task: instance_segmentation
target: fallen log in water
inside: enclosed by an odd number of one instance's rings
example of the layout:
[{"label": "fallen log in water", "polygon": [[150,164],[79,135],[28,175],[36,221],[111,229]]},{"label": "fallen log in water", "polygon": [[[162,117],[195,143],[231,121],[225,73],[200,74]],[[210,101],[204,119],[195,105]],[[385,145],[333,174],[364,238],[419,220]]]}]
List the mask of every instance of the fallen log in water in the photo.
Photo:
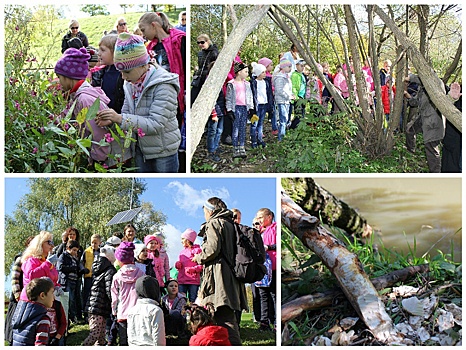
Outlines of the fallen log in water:
[{"label": "fallen log in water", "polygon": [[[297,298],[283,305],[281,309],[281,320],[283,324],[301,315],[302,312],[311,310],[315,310],[332,305],[334,299],[342,294],[341,289],[334,289],[320,293],[315,293],[311,295],[308,295]],[[423,273],[429,271],[429,264],[423,264],[425,265],[414,266],[395,271],[385,275],[372,279],[371,281],[377,291],[392,286],[398,282],[402,282],[415,275],[418,273]]]},{"label": "fallen log in water", "polygon": [[321,225],[317,218],[308,214],[295,203],[291,199],[288,195],[282,192],[281,201],[281,220],[302,242],[306,246],[319,256],[322,261],[335,276],[342,290],[368,328],[379,341],[387,341],[392,333],[394,333],[392,321],[385,310],[384,305],[380,299],[375,288],[370,281],[356,255],[348,251],[340,241]]}]

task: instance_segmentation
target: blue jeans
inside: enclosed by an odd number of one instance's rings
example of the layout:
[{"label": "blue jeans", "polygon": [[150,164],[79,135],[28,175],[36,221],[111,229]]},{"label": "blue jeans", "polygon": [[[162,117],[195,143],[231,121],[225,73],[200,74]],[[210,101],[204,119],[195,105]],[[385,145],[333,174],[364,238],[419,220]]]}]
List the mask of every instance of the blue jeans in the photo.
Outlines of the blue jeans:
[{"label": "blue jeans", "polygon": [[214,122],[210,117],[208,122],[207,139],[207,146],[208,152],[212,153],[216,151],[219,145],[221,134],[222,136],[223,129],[223,125],[224,117],[220,116],[218,116],[218,121]]},{"label": "blue jeans", "polygon": [[268,112],[271,120],[272,129],[273,131],[278,130],[277,125],[277,114],[276,107],[275,104],[272,110]]},{"label": "blue jeans", "polygon": [[266,111],[266,107],[268,107],[264,104],[259,104],[256,111],[259,118],[259,119],[256,123],[251,123],[250,131],[252,144],[255,146],[263,142],[263,122],[265,117]]},{"label": "blue jeans", "polygon": [[68,313],[69,317],[69,320],[74,321],[77,315],[77,306],[76,299],[78,296],[76,292],[77,292],[77,281],[68,280],[65,285],[65,286],[64,290],[68,292],[69,292],[69,309]]},{"label": "blue jeans", "polygon": [[186,284],[180,284],[179,287],[179,292],[182,293],[183,293],[188,296],[190,302],[194,302],[197,296],[198,291],[199,287],[198,285]]},{"label": "blue jeans", "polygon": [[136,166],[138,167],[137,172],[142,173],[177,173],[179,166],[178,154],[176,153],[173,155],[165,157],[144,160],[142,152],[138,146],[136,146],[136,156],[135,154]]},{"label": "blue jeans", "polygon": [[280,142],[283,138],[286,132],[286,128],[288,119],[288,114],[290,110],[290,104],[277,104],[278,111],[279,115],[279,130],[278,139]]},{"label": "blue jeans", "polygon": [[233,123],[232,140],[233,146],[244,146],[246,138],[246,126],[247,122],[248,112],[247,106],[243,106],[235,105],[235,119]]}]

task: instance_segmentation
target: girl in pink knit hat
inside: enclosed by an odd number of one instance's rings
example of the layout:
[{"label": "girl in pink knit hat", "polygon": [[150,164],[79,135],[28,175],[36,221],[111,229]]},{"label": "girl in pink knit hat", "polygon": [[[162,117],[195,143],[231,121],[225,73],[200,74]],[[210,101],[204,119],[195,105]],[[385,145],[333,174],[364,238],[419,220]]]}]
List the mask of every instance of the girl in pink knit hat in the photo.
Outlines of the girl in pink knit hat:
[{"label": "girl in pink knit hat", "polygon": [[184,248],[179,255],[179,259],[175,264],[175,268],[179,271],[178,276],[179,292],[188,296],[190,303],[195,301],[200,284],[200,274],[203,268],[202,265],[198,265],[197,263],[192,261],[194,255],[202,252],[201,248],[198,244],[194,244],[198,233],[188,227],[181,235],[181,240]]},{"label": "girl in pink knit hat", "polygon": [[144,239],[144,243],[148,250],[148,258],[153,260],[153,265],[156,277],[160,287],[161,293],[164,292],[164,284],[165,286],[164,277],[165,273],[164,268],[164,261],[160,255],[161,243],[161,239],[156,235],[147,235]]}]

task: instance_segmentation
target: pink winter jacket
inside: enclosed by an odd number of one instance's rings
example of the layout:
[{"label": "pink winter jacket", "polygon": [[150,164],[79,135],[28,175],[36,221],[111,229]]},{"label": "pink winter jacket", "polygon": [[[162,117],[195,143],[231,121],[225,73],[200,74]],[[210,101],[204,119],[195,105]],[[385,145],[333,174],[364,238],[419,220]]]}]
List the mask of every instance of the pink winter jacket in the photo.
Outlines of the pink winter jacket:
[{"label": "pink winter jacket", "polygon": [[112,314],[117,316],[117,320],[126,320],[128,312],[136,303],[138,299],[135,288],[135,283],[138,278],[146,274],[133,264],[122,265],[113,278],[111,290],[112,302],[111,304],[112,308]]},{"label": "pink winter jacket", "polygon": [[203,266],[196,263],[192,261],[193,256],[202,252],[201,246],[195,244],[191,247],[185,248],[180,252],[178,261],[182,264],[178,274],[178,283],[183,284],[200,285],[200,274],[203,268]]},{"label": "pink winter jacket", "polygon": [[[165,260],[163,257],[161,252],[159,250],[159,257],[155,257],[154,253],[152,251],[148,251],[148,258],[153,260],[152,264],[153,264],[154,271],[159,284],[161,287],[165,285],[164,278],[165,276],[166,280],[166,281],[170,278],[168,274],[168,279],[166,276],[165,264]],[[166,256],[166,259],[168,263],[168,256]]]},{"label": "pink winter jacket", "polygon": [[26,286],[32,279],[44,277],[49,277],[53,282],[55,286],[59,286],[58,281],[58,272],[55,267],[47,260],[42,260],[34,257],[30,257],[22,264],[21,268],[23,272],[23,289],[20,296],[20,300],[28,300],[26,293]]},{"label": "pink winter jacket", "polygon": [[[262,234],[263,243],[266,245],[276,245],[277,238],[276,227],[276,222],[274,222],[269,226],[268,226]],[[272,262],[272,270],[276,270],[276,250],[267,250]]]},{"label": "pink winter jacket", "polygon": [[[179,79],[180,89],[178,95],[178,103],[181,113],[183,113],[185,109],[184,95],[185,89],[185,81],[186,77],[181,50],[182,46],[182,41],[186,39],[186,33],[182,31],[175,28],[171,28],[169,37],[162,40],[163,45],[167,54],[168,60],[170,67],[170,72],[175,73],[179,75]],[[151,51],[158,44],[158,39],[154,37],[147,46],[147,51]]]}]

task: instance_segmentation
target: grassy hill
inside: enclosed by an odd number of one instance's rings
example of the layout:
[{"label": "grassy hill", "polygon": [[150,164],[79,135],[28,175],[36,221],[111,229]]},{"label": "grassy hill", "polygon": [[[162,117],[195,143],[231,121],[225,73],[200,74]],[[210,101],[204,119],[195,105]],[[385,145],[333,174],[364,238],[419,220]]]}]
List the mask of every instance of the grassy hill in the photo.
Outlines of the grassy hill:
[{"label": "grassy hill", "polygon": [[[33,48],[34,52],[39,62],[45,61],[47,67],[52,67],[61,55],[61,44],[63,36],[68,32],[69,18],[67,19],[51,20],[47,27],[47,34],[40,35]],[[146,11],[134,12],[123,14],[102,15],[82,18],[77,18],[80,25],[80,29],[88,38],[90,45],[97,48],[104,31],[109,31],[113,29],[116,21],[119,17],[123,16],[128,24],[128,30],[133,31],[137,25],[139,19]],[[170,12],[165,12],[169,18],[172,25],[178,24],[178,14],[186,9],[179,8]]]}]

